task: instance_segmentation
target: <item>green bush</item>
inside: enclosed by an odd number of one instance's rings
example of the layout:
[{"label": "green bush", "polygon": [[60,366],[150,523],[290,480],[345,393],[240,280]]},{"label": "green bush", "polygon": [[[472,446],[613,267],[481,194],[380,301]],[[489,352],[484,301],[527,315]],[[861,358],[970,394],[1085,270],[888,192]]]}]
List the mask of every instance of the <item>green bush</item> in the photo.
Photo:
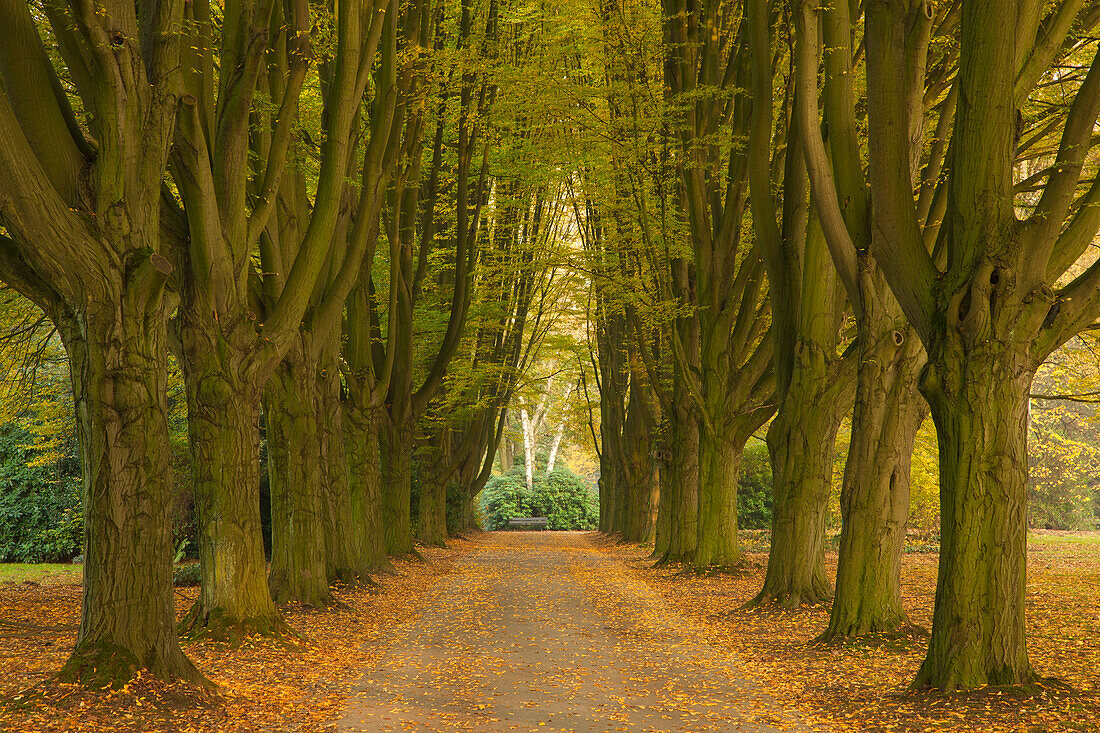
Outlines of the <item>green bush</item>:
[{"label": "green bush", "polygon": [[534,482],[534,494],[532,504],[536,516],[545,516],[548,520],[548,530],[588,530],[595,529],[598,523],[599,515],[598,499],[585,480],[566,468],[557,468],[550,475],[540,474],[539,479]]},{"label": "green bush", "polygon": [[772,475],[768,450],[763,443],[754,441],[745,448],[738,484],[738,524],[741,529],[768,529],[771,525],[773,500],[772,487]]},{"label": "green bush", "polygon": [[515,517],[526,517],[533,516],[533,495],[526,490],[524,470],[522,466],[517,466],[505,474],[491,478],[479,496],[479,500],[485,519],[485,525],[487,530],[498,530],[507,528],[507,519]]},{"label": "green bush", "polygon": [[180,566],[175,570],[173,578],[174,585],[180,587],[195,587],[201,585],[201,565],[197,562],[192,562]]},{"label": "green bush", "polygon": [[548,520],[548,530],[583,530],[594,529],[598,521],[598,500],[586,481],[566,468],[558,468],[548,476],[543,472],[535,472],[533,491],[527,492],[524,467],[518,464],[505,474],[492,477],[478,498],[485,520],[486,529],[493,530],[505,529],[509,518],[545,516]]},{"label": "green bush", "polygon": [[9,425],[0,428],[0,562],[56,562],[69,560],[80,552],[83,532],[82,488],[76,456],[69,456],[46,464],[32,465],[38,454],[28,446],[34,438],[30,434]]}]

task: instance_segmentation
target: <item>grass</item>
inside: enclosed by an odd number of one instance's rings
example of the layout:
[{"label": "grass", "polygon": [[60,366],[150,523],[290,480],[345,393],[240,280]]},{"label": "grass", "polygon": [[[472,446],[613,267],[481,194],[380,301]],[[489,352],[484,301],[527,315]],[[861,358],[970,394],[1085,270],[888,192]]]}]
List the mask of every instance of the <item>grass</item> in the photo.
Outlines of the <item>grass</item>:
[{"label": "grass", "polygon": [[82,582],[83,566],[78,564],[58,564],[48,563],[36,564],[14,563],[0,563],[0,583],[21,583],[30,581],[41,584],[78,584]]},{"label": "grass", "polygon": [[1051,530],[1029,530],[1028,541],[1030,547],[1054,547],[1068,545],[1089,545],[1100,548],[1100,531],[1084,531],[1074,532]]}]

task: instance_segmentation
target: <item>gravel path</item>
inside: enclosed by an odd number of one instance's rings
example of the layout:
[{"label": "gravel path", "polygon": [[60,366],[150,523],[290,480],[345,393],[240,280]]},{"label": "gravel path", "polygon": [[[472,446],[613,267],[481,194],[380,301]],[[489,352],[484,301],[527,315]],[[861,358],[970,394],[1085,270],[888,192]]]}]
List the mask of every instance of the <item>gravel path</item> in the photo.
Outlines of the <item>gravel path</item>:
[{"label": "gravel path", "polygon": [[456,571],[439,582],[428,610],[397,633],[376,668],[369,670],[352,694],[339,731],[745,731],[809,731],[794,711],[784,709],[755,683],[738,677],[738,660],[709,646],[645,584],[634,578],[626,566],[604,553],[583,533],[524,532],[484,534],[453,560]]}]

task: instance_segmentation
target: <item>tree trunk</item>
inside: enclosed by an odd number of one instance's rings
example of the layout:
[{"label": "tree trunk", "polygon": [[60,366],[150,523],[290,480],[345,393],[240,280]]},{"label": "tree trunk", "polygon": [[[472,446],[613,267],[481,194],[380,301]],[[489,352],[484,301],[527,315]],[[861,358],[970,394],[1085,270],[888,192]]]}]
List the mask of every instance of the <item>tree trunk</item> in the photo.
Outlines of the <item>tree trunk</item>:
[{"label": "tree trunk", "polygon": [[411,457],[413,449],[415,427],[408,418],[391,418],[382,433],[383,503],[383,522],[387,552],[391,555],[406,555],[414,552],[411,524]]},{"label": "tree trunk", "polygon": [[821,637],[821,641],[880,633],[893,633],[911,626],[901,599],[900,572],[909,510],[910,466],[915,436],[925,415],[926,404],[917,390],[917,379],[924,356],[918,340],[898,312],[882,313],[883,299],[865,288],[864,303],[869,309],[862,317],[856,399],[852,419],[852,432],[841,495],[842,526],[836,590],[828,628]]},{"label": "tree trunk", "polygon": [[361,576],[381,572],[393,572],[393,566],[387,555],[383,519],[382,477],[380,451],[380,434],[384,410],[370,406],[364,390],[354,382],[353,375],[349,381],[349,396],[345,406],[344,424],[350,486],[350,512],[354,534],[355,567]]},{"label": "tree trunk", "polygon": [[[824,369],[816,369],[804,363],[796,367],[789,391],[766,434],[773,471],[773,512],[769,561],[763,589],[748,605],[773,603],[786,607],[822,603],[831,599],[832,591],[825,572],[824,553],[826,515],[832,480],[835,439],[843,411],[835,383],[829,384],[830,377]],[[811,348],[801,344],[803,351]]]},{"label": "tree trunk", "polygon": [[314,364],[300,355],[301,350],[295,350],[277,367],[266,387],[264,403],[267,418],[272,534],[272,558],[269,582],[273,598],[278,603],[293,601],[317,607],[327,606],[331,600],[326,563],[320,486],[322,480],[319,439],[316,415],[316,378]]},{"label": "tree trunk", "polygon": [[668,469],[668,482],[662,489],[662,501],[668,500],[667,546],[659,560],[660,564],[687,562],[693,560],[697,538],[700,430],[698,421],[691,398],[685,394],[679,394],[680,389],[677,385],[671,409],[670,446],[671,457]]},{"label": "tree trunk", "polygon": [[187,392],[188,422],[201,575],[200,594],[180,626],[189,633],[233,641],[257,633],[271,633],[285,628],[269,592],[260,515],[259,485],[261,476],[259,419],[260,387],[254,374],[243,369],[244,355],[226,344],[216,327],[209,330],[190,325],[180,329],[184,355],[181,360]]},{"label": "tree trunk", "polygon": [[354,583],[363,579],[356,560],[355,537],[351,508],[350,481],[341,404],[341,379],[335,358],[328,358],[323,362],[324,366],[317,378],[317,416],[321,472],[321,500],[326,556],[327,576],[330,581],[340,580],[345,583]]},{"label": "tree trunk", "polygon": [[950,691],[993,685],[1030,684],[1037,680],[1026,653],[1025,625],[1027,469],[1026,430],[1033,365],[1026,348],[988,338],[965,347],[949,334],[922,374],[920,389],[928,400],[939,437],[940,465],[941,541],[935,609],[928,653],[913,685]]},{"label": "tree trunk", "polygon": [[745,433],[732,426],[715,435],[706,430],[701,433],[699,459],[700,468],[697,542],[693,564],[697,569],[734,568],[744,563],[744,557],[738,535],[737,494],[739,471],[745,445],[750,433]]},{"label": "tree trunk", "polygon": [[440,449],[431,446],[423,455],[427,458],[425,470],[420,473],[420,497],[417,530],[417,539],[426,544],[445,548],[448,535],[446,520],[446,491],[448,480],[443,478],[437,468],[447,458]]},{"label": "tree trunk", "polygon": [[203,681],[202,676],[182,652],[176,632],[172,567],[171,512],[173,484],[169,455],[166,398],[166,317],[146,313],[149,294],[137,288],[123,296],[121,306],[90,307],[79,324],[59,324],[70,360],[84,483],[84,573],[82,613],[75,649],[60,673],[60,679],[93,687],[122,686],[143,668],[159,677]]}]

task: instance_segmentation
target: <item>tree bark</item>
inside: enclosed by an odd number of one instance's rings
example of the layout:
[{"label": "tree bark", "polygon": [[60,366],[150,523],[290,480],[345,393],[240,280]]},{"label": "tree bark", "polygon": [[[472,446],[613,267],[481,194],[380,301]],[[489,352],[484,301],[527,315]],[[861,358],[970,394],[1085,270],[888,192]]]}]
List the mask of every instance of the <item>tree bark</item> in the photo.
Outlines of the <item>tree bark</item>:
[{"label": "tree bark", "polygon": [[679,385],[675,385],[670,415],[670,447],[671,457],[668,464],[668,481],[662,488],[661,502],[667,504],[667,544],[658,560],[659,564],[690,562],[696,549],[698,512],[699,459],[700,433],[698,419],[692,402],[686,394],[682,394]]},{"label": "tree bark", "polygon": [[272,596],[277,603],[293,601],[316,607],[326,607],[331,601],[325,557],[325,543],[320,486],[322,479],[316,407],[316,376],[313,362],[300,356],[302,349],[296,348],[275,370],[265,389],[264,402],[267,420],[272,533],[272,556],[269,580]]},{"label": "tree bark", "polygon": [[382,498],[382,475],[380,451],[380,434],[383,417],[383,409],[370,404],[367,393],[352,375],[349,379],[349,395],[345,407],[344,423],[350,486],[350,512],[352,519],[356,568],[363,575],[394,571],[387,555],[384,533]]},{"label": "tree bark", "polygon": [[60,325],[70,360],[84,483],[84,574],[82,615],[75,649],[59,674],[61,679],[94,687],[121,686],[144,668],[159,677],[203,681],[202,676],[182,652],[176,632],[172,580],[171,501],[173,482],[169,457],[166,394],[166,317],[147,316],[145,310],[147,295],[137,286],[123,296],[121,304],[90,306],[80,324]]},{"label": "tree bark", "polygon": [[763,590],[747,605],[776,604],[786,607],[821,603],[832,599],[832,589],[825,574],[824,553],[826,515],[832,480],[836,433],[844,413],[837,389],[838,381],[826,367],[827,361],[820,352],[815,358],[808,353],[820,351],[803,341],[796,348],[796,363],[789,390],[766,435],[772,464],[774,497],[770,555]]},{"label": "tree bark", "polygon": [[420,494],[417,533],[417,539],[425,544],[444,547],[449,536],[446,520],[447,496],[447,486],[449,478],[442,477],[440,467],[448,459],[442,450],[433,446],[422,453],[427,464],[420,474]]},{"label": "tree bark", "polygon": [[744,556],[738,536],[737,491],[740,467],[745,445],[750,434],[734,428],[720,433],[701,431],[699,461],[700,467],[697,541],[693,563],[697,569],[717,569],[734,568],[743,564]]},{"label": "tree bark", "polygon": [[917,389],[917,378],[925,357],[917,336],[909,329],[892,296],[882,289],[863,288],[864,313],[860,314],[859,362],[851,438],[841,494],[842,526],[836,590],[829,623],[821,641],[881,633],[894,633],[911,626],[901,599],[900,572],[909,510],[910,464],[916,433],[926,413],[926,404]]},{"label": "tree bark", "polygon": [[928,654],[913,684],[949,691],[992,685],[1029,684],[1037,681],[1026,651],[1025,630],[1027,464],[1026,433],[1030,387],[1034,373],[1033,358],[1026,348],[989,339],[964,346],[965,339],[949,334],[938,350],[931,352],[919,386],[929,403],[938,430],[940,457],[941,541],[935,610]]},{"label": "tree bark", "polygon": [[[179,333],[185,356],[180,361],[187,391],[188,421],[201,573],[200,594],[180,626],[186,632],[234,641],[256,633],[270,633],[285,628],[269,592],[260,516],[259,486],[260,482],[259,408],[261,396],[255,373],[246,367],[247,352],[236,349],[225,340],[217,323],[210,329],[190,321]],[[251,322],[243,327],[251,330]]]},{"label": "tree bark", "polygon": [[354,517],[351,507],[349,464],[346,449],[343,411],[341,405],[341,380],[335,355],[330,353],[322,356],[321,369],[317,379],[317,418],[322,481],[321,485],[322,513],[328,574],[328,580],[354,584],[364,578],[356,560]]},{"label": "tree bark", "polygon": [[408,418],[390,418],[382,433],[383,507],[383,525],[386,548],[389,555],[407,555],[414,552],[413,538],[411,528],[411,458],[414,440],[415,426]]}]

